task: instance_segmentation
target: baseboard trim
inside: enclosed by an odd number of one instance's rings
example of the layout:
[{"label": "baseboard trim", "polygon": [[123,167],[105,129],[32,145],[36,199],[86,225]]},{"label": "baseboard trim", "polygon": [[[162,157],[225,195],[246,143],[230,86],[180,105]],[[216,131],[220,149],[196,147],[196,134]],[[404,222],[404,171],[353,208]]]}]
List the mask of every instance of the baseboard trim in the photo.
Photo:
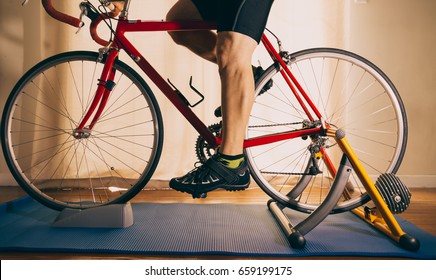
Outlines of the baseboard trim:
[{"label": "baseboard trim", "polygon": [[10,173],[6,173],[0,172],[0,186],[18,186],[17,182],[15,180],[11,174]]},{"label": "baseboard trim", "polygon": [[407,187],[412,188],[436,188],[436,175],[398,175],[398,176],[401,180]]},{"label": "baseboard trim", "polygon": [[[436,188],[436,175],[398,175],[398,176],[401,180],[403,182],[410,188]],[[10,174],[11,173],[0,173],[0,186],[18,186],[18,185],[14,179]]]}]

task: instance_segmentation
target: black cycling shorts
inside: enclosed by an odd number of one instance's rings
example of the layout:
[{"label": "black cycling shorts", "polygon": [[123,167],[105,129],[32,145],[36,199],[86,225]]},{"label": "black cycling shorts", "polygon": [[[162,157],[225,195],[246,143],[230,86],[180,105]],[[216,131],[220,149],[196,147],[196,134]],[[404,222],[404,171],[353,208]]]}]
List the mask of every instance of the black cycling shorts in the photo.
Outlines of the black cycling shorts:
[{"label": "black cycling shorts", "polygon": [[204,20],[217,22],[217,31],[234,31],[251,37],[259,43],[265,28],[273,0],[192,0]]}]

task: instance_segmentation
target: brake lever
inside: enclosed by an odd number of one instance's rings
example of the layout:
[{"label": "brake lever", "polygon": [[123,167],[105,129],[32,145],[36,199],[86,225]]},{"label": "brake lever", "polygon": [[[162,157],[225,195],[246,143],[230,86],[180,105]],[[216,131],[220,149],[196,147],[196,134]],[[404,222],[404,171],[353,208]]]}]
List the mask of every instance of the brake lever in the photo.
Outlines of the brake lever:
[{"label": "brake lever", "polygon": [[85,17],[88,13],[88,11],[86,6],[83,1],[82,3],[79,4],[79,6],[81,11],[79,17],[80,22],[80,26],[76,32],[76,34],[78,34],[84,25],[85,25],[83,20],[82,19],[84,15]]},{"label": "brake lever", "polygon": [[96,13],[91,9],[90,9],[88,1],[83,1],[85,2],[81,2],[79,5],[81,12],[79,18],[81,24],[76,33],[77,34],[85,24],[83,20],[82,21],[84,15],[91,19],[91,21],[95,20],[99,15],[100,14]]}]

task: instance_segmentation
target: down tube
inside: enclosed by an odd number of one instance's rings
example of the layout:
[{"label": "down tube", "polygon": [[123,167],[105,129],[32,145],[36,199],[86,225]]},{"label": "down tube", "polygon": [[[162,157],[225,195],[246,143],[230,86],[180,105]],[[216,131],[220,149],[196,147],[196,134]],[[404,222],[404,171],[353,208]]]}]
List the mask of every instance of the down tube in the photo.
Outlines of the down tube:
[{"label": "down tube", "polygon": [[196,130],[199,134],[203,136],[204,138],[212,148],[216,148],[218,146],[216,137],[212,134],[205,124],[199,119],[177,93],[162,77],[130,42],[125,36],[120,35],[116,38],[118,42],[133,59],[135,62],[153,82],[172,103]]}]

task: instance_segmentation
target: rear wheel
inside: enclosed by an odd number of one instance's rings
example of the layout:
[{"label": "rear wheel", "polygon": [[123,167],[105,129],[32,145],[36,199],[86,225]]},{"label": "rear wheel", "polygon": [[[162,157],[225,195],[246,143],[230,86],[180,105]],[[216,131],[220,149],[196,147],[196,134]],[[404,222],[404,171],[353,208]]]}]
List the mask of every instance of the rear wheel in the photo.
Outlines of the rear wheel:
[{"label": "rear wheel", "polygon": [[[400,165],[407,145],[407,122],[404,106],[394,85],[382,71],[370,62],[355,54],[342,50],[326,48],[318,48],[301,51],[293,54],[288,66],[320,112],[327,123],[334,127],[343,129],[350,144],[365,168],[374,181],[381,173],[396,173]],[[285,206],[304,212],[312,212],[322,203],[330,190],[334,179],[334,173],[326,165],[327,156],[331,161],[333,166],[338,168],[342,153],[334,139],[326,136],[314,136],[293,139],[256,147],[247,148],[246,152],[253,178],[260,187],[271,197]],[[321,125],[314,121],[310,121],[285,81],[278,65],[271,65],[256,83],[256,98],[250,118],[247,133],[247,138]],[[343,198],[332,211],[340,212],[355,208],[369,201],[369,196],[354,172],[349,179]],[[272,79],[273,85],[267,92],[262,93],[265,84]]]}]

